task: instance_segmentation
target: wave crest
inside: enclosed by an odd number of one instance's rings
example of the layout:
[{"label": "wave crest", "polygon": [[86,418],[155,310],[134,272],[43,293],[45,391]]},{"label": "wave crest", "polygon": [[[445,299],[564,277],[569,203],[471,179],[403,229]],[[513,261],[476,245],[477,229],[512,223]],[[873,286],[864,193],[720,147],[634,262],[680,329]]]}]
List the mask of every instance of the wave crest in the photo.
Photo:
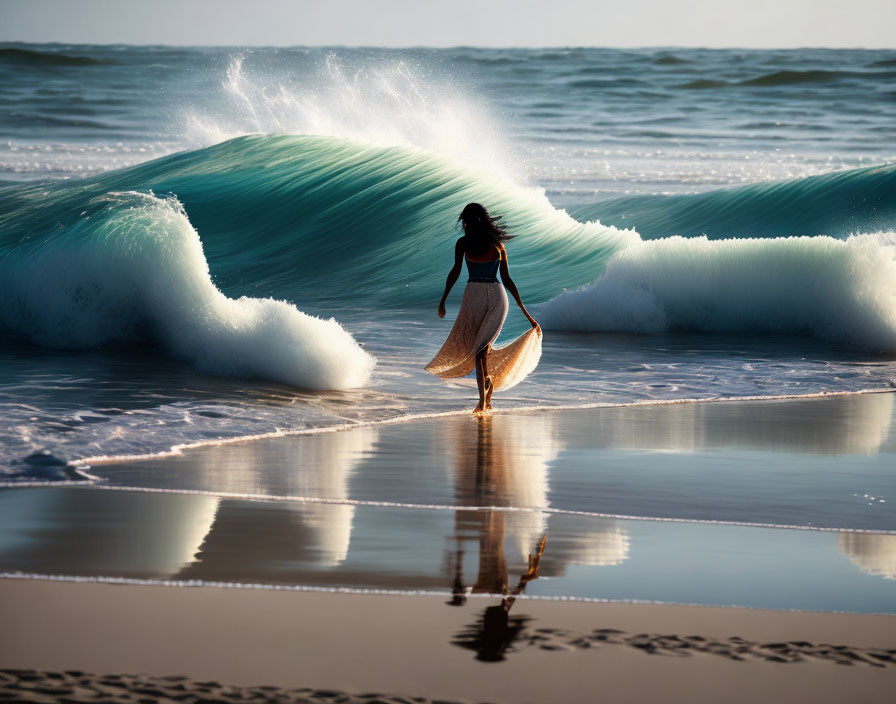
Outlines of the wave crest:
[{"label": "wave crest", "polygon": [[[44,237],[61,221],[67,223],[91,199],[113,191],[150,191],[176,194],[200,233],[216,282],[229,294],[264,292],[277,297],[316,301],[362,297],[399,306],[437,303],[459,231],[455,219],[466,203],[477,200],[501,215],[517,235],[510,255],[515,272],[530,282],[527,293],[530,300],[546,300],[567,286],[584,284],[615,250],[639,239],[634,232],[578,221],[553,207],[541,190],[523,187],[488,173],[462,169],[447,160],[420,149],[372,146],[345,139],[315,136],[255,135],[238,138],[204,149],[180,153],[87,180],[17,188],[5,200],[0,189],[0,244],[27,236]],[[557,266],[543,267],[543,260],[558,261]],[[346,277],[352,281],[353,291],[346,290]]]}]

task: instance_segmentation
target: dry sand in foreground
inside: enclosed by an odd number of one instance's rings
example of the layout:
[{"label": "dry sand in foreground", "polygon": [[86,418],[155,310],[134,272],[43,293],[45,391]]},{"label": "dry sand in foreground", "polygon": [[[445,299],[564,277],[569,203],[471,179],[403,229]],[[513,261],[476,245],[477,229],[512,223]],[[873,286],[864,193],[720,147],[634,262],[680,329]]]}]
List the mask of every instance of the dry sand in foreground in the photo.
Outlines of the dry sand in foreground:
[{"label": "dry sand in foreground", "polygon": [[[366,701],[361,695],[389,692],[436,700],[540,702],[623,701],[831,702],[890,701],[896,682],[896,617],[637,604],[605,604],[520,600],[513,606],[513,617],[529,617],[503,662],[478,662],[475,650],[457,646],[496,600],[472,599],[462,608],[448,607],[441,598],[232,589],[119,585],[0,579],[3,631],[0,637],[0,668],[82,673],[143,675],[134,687],[152,689],[167,681],[184,701],[230,696],[251,698],[340,699],[339,691],[358,695],[343,701]],[[6,672],[1,690],[15,697],[48,700],[54,687],[88,687],[82,693],[103,692],[102,700],[129,688],[109,685],[109,678],[78,675],[54,680],[42,674]],[[301,693],[247,688],[262,685],[287,689],[314,688]],[[159,680],[180,675],[190,680]]]}]

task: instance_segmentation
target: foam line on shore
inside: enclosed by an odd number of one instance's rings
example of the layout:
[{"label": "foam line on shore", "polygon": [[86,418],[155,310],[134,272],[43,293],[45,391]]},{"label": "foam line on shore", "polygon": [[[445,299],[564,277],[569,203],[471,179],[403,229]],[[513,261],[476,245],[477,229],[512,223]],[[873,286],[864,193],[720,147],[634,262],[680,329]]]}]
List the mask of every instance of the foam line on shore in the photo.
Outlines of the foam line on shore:
[{"label": "foam line on shore", "polygon": [[[646,516],[586,511],[551,507],[482,506],[393,502],[380,500],[344,499],[293,495],[281,496],[255,493],[219,492],[208,490],[126,486],[103,484],[75,487],[89,490],[213,497],[226,500],[367,507],[412,510],[495,512],[519,514],[540,514],[574,516],[590,518],[668,523],[681,523],[701,525],[714,525],[782,530],[796,530],[839,533],[843,532],[882,535],[896,535],[896,530],[874,529],[786,524],[673,517]],[[33,483],[29,484],[0,484],[0,488],[54,488],[53,483]]]},{"label": "foam line on shore", "polygon": [[[449,590],[412,590],[289,584],[228,582],[224,581],[182,580],[104,576],[64,575],[18,572],[0,572],[0,579],[30,580],[60,582],[106,584],[136,586],[194,588],[211,588],[340,594],[362,596],[386,596],[451,598],[455,595]],[[618,599],[565,595],[535,595],[523,593],[514,596],[516,600],[606,604],[661,605],[742,609],[777,612],[806,613],[806,610],[746,606],[733,604],[723,606],[689,602],[629,599]],[[469,591],[464,593],[467,598],[485,600],[506,598],[507,594],[495,593],[481,593]],[[889,612],[861,612],[865,615],[891,616]],[[835,613],[851,614],[860,612],[826,611],[822,613]]]},{"label": "foam line on shore", "polygon": [[[70,460],[69,465],[80,472],[89,469],[91,465],[143,461],[161,459],[182,455],[184,451],[206,447],[223,446],[245,442],[286,437],[347,431],[358,428],[394,425],[419,421],[470,415],[470,411],[466,409],[440,412],[411,414],[388,418],[316,427],[287,430],[280,429],[262,433],[196,441],[173,445],[169,449],[156,452],[115,455],[100,455]],[[520,406],[493,410],[493,414],[510,414],[636,407],[737,402],[796,400],[807,400],[816,398],[839,397],[878,393],[894,393],[894,387],[879,387],[852,391],[825,391],[807,394],[742,396],[672,399],[653,399],[619,403],[599,402],[580,404]],[[0,482],[0,487],[26,485],[18,482]],[[55,482],[31,483],[36,486],[59,484]]]}]

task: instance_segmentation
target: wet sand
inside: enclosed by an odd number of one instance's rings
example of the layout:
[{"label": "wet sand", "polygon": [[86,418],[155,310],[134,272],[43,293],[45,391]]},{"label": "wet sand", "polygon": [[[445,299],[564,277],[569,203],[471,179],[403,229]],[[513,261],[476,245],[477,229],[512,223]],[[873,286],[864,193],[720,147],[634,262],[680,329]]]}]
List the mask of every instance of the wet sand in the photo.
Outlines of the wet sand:
[{"label": "wet sand", "polygon": [[294,435],[187,449],[181,454],[144,461],[102,461],[88,469],[108,485],[211,493],[235,498],[300,497],[330,501],[452,506],[497,505],[645,517],[896,531],[896,497],[891,469],[896,463],[896,393],[871,393],[790,400],[709,402],[497,414],[479,421],[468,414],[381,425],[363,425],[339,432]]},{"label": "wet sand", "polygon": [[784,401],[730,402],[505,414],[485,419],[459,416],[204,447],[155,460],[102,463],[90,469],[103,479],[91,488],[49,486],[0,489],[0,571],[140,579],[447,592],[455,581],[479,591],[500,592],[525,570],[527,557],[547,533],[540,578],[529,585],[527,595],[867,613],[896,613],[896,514],[894,393],[880,393]]},{"label": "wet sand", "polygon": [[[240,589],[151,587],[0,579],[3,631],[0,641],[0,691],[7,697],[46,702],[48,697],[82,699],[98,694],[102,700],[126,700],[121,691],[158,700],[233,699],[274,700],[281,696],[300,701],[427,701],[512,702],[653,701],[810,702],[889,701],[896,682],[896,617],[653,605],[560,603],[519,600],[510,613],[524,625],[496,662],[481,661],[482,648],[457,646],[495,599],[471,599],[462,608],[452,608],[439,598],[295,593]],[[9,669],[35,669],[40,673],[10,673]],[[130,680],[105,677],[122,674],[140,676]],[[60,678],[49,673],[76,672]],[[160,680],[176,675],[188,680]]]},{"label": "wet sand", "polygon": [[483,508],[440,509],[366,505],[320,504],[298,501],[226,499],[205,495],[82,488],[0,489],[0,574],[20,573],[152,582],[260,585],[337,590],[424,592],[448,596],[454,588],[499,594],[512,587],[525,572],[541,538],[547,536],[539,567],[540,578],[526,582],[527,597],[644,601],[781,609],[896,614],[896,583],[893,579],[896,535],[871,533],[624,519]]}]

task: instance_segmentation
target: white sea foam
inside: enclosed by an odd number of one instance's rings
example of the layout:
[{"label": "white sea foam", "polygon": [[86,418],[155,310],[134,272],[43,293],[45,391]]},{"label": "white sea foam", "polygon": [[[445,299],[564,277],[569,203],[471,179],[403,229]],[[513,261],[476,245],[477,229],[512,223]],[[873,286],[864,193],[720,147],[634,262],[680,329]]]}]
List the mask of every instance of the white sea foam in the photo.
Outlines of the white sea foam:
[{"label": "white sea foam", "polygon": [[545,328],[558,330],[656,333],[674,329],[722,332],[752,332],[801,333],[874,351],[896,352],[896,259],[892,233],[853,236],[844,241],[826,237],[796,237],[773,239],[739,239],[711,241],[706,238],[675,237],[638,243],[614,254],[600,278],[583,288],[565,291],[541,306],[538,314]]},{"label": "white sea foam", "polygon": [[22,244],[0,261],[0,325],[49,347],[91,348],[111,342],[134,342],[148,337],[204,372],[223,375],[259,377],[310,389],[348,389],[366,384],[375,362],[336,321],[309,316],[285,301],[244,297],[237,300],[226,297],[213,285],[200,239],[177,201],[136,193],[112,194],[112,201],[97,214],[82,217],[73,225],[34,245]]}]

